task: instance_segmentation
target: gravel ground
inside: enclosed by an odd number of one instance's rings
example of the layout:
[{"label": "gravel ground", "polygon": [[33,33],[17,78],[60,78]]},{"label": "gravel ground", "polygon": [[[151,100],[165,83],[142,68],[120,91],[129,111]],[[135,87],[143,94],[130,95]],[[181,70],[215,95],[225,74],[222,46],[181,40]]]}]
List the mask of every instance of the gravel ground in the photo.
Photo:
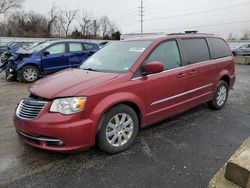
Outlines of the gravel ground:
[{"label": "gravel ground", "polygon": [[0,75],[0,154],[0,187],[96,187],[100,186],[105,187],[158,187],[181,188],[203,188],[207,187],[209,181],[218,170],[227,160],[250,134],[250,66],[237,66],[237,78],[235,90],[231,91],[228,102],[224,109],[220,111],[213,111],[208,109],[207,105],[202,105],[182,114],[161,122],[143,130],[141,132],[133,147],[129,150],[120,154],[114,155],[107,155],[95,147],[88,150],[72,154],[61,154],[48,152],[33,148],[22,144],[18,141],[12,121],[12,117],[17,103],[24,97],[28,95],[27,89],[29,85],[23,83],[13,82],[9,83],[4,80],[2,75]]}]

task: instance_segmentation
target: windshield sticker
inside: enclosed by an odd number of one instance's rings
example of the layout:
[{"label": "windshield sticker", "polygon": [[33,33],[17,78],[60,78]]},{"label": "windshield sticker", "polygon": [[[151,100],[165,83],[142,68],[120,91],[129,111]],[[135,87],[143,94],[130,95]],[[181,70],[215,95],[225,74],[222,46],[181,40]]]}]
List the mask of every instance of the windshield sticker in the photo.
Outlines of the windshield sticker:
[{"label": "windshield sticker", "polygon": [[142,53],[146,48],[137,47],[133,47],[128,50],[131,52],[138,52]]}]

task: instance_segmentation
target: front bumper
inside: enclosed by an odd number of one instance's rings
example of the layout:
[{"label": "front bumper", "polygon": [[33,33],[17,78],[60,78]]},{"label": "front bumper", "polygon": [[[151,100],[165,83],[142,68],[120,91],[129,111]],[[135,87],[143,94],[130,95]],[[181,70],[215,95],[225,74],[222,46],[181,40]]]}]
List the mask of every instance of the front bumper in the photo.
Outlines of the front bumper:
[{"label": "front bumper", "polygon": [[[21,141],[27,144],[38,148],[52,151],[63,152],[72,151],[92,147],[95,143],[95,137],[96,131],[94,127],[93,121],[89,120],[89,119],[70,122],[68,121],[63,122],[61,121],[57,123],[55,122],[49,122],[49,120],[40,121],[36,120],[32,121],[22,119],[16,116],[15,115],[14,120],[15,127]],[[58,114],[49,114],[50,116],[55,116],[54,119],[55,121],[60,115]]]}]

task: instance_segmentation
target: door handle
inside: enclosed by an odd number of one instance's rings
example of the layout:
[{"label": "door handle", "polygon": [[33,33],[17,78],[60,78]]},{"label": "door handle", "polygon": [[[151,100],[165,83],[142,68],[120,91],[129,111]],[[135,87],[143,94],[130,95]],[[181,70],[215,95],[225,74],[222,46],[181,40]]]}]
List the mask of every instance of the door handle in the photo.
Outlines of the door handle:
[{"label": "door handle", "polygon": [[185,77],[185,74],[183,73],[179,73],[177,76],[177,78],[181,78]]},{"label": "door handle", "polygon": [[189,72],[189,75],[195,75],[197,72],[197,70],[193,70]]}]

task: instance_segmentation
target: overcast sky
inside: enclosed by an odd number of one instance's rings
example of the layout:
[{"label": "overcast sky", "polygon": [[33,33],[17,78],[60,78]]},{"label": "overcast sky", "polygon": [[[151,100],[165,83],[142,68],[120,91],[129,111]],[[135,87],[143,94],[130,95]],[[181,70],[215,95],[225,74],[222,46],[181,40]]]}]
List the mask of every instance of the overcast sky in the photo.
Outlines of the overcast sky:
[{"label": "overcast sky", "polygon": [[[145,12],[144,32],[165,32],[167,33],[184,31],[185,30],[198,30],[202,32],[218,34],[224,36],[231,32],[240,36],[243,30],[250,30],[250,0],[170,0],[144,0]],[[123,33],[135,33],[140,32],[140,26],[138,12],[138,7],[140,4],[140,0],[63,0],[27,0],[24,4],[24,9],[28,11],[32,10],[39,13],[46,14],[54,2],[58,8],[59,7],[63,9],[76,9],[85,10],[96,16],[106,15],[117,24]]]}]

